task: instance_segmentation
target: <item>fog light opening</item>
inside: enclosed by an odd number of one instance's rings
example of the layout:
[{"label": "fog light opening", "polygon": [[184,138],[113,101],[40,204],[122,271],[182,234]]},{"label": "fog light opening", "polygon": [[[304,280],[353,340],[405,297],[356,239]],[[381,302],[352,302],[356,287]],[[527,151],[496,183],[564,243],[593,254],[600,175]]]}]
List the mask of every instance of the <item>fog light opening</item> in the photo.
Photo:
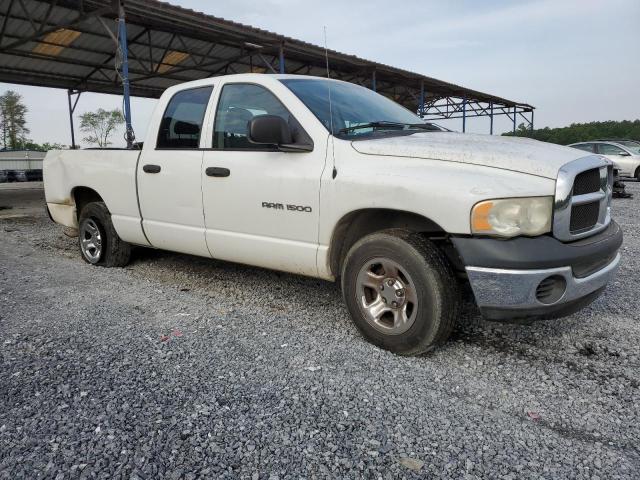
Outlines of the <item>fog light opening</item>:
[{"label": "fog light opening", "polygon": [[547,305],[555,303],[561,299],[566,290],[566,282],[565,278],[559,275],[552,275],[542,280],[538,285],[536,291],[536,299],[540,302]]}]

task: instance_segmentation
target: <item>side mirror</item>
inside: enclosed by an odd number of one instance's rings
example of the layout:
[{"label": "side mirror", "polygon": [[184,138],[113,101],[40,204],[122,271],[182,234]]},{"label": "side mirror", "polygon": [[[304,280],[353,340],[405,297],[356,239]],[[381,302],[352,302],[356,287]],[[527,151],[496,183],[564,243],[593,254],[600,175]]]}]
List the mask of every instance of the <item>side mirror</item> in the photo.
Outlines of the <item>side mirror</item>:
[{"label": "side mirror", "polygon": [[621,152],[617,154],[620,156],[630,156],[631,154],[625,151],[621,151]]},{"label": "side mirror", "polygon": [[248,122],[249,142],[256,144],[271,145],[276,145],[280,151],[287,152],[308,152],[313,151],[313,143],[309,137],[307,141],[296,141],[295,144],[293,139],[294,135],[290,126],[282,117],[274,115],[258,115]]},{"label": "side mirror", "polygon": [[249,140],[251,143],[260,144],[283,145],[292,143],[292,135],[288,123],[282,117],[274,115],[259,115],[250,120],[248,129],[249,131]]}]

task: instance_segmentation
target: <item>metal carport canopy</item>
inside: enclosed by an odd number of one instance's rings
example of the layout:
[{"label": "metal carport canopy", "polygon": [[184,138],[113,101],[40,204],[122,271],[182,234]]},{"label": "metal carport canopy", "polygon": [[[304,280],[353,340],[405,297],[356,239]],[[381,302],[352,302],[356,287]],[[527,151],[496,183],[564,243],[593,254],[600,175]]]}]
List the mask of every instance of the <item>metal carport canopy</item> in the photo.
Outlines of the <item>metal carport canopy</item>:
[{"label": "metal carport canopy", "polygon": [[[119,94],[123,92],[122,74],[115,69],[116,60],[122,58],[122,49],[118,47],[118,14],[125,16],[130,91],[133,96],[157,98],[169,86],[187,81],[231,73],[270,72],[326,76],[325,48],[299,40],[155,0],[100,1],[94,0],[1,0],[0,5],[0,81],[48,87],[64,88],[74,92],[86,91]],[[467,117],[507,115],[513,120],[514,129],[519,114],[532,127],[534,106],[469,89],[422,75],[335,51],[328,50],[331,77],[359,84],[373,89],[427,118],[463,118],[463,131]]]}]

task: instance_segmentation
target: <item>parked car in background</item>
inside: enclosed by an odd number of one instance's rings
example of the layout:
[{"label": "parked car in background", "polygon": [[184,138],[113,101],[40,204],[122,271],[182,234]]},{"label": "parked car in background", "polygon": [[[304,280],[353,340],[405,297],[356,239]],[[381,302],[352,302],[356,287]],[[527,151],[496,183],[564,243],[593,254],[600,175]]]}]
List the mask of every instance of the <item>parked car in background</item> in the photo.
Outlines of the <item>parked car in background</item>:
[{"label": "parked car in background", "polygon": [[592,153],[597,153],[611,160],[618,168],[621,176],[634,177],[640,181],[640,143],[632,140],[617,140],[615,141],[599,141],[581,142],[568,145],[571,147],[583,150]]},{"label": "parked car in background", "polygon": [[41,181],[43,180],[43,176],[41,168],[37,170],[33,169],[35,170],[26,170],[24,171],[24,175],[25,181],[30,182]]},{"label": "parked car in background", "polygon": [[598,139],[595,141],[606,142],[610,142],[619,143],[623,145],[631,144],[631,146],[636,146],[640,147],[640,141],[636,140],[627,139],[601,138],[603,139]]},{"label": "parked car in background", "polygon": [[41,169],[33,170],[0,170],[0,183],[15,182],[28,182],[43,181],[43,175]]},{"label": "parked car in background", "polygon": [[15,170],[14,172],[15,180],[13,181],[20,182],[27,182],[28,180],[27,172],[24,170]]}]

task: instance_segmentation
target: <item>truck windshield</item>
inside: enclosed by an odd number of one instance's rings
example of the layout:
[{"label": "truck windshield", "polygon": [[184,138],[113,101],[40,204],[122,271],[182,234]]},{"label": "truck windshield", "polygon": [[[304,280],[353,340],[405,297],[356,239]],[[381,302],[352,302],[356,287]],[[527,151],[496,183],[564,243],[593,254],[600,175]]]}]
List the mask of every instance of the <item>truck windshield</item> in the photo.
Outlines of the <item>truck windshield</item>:
[{"label": "truck windshield", "polygon": [[[389,99],[366,88],[346,82],[318,79],[284,79],[280,81],[293,92],[336,137],[352,139],[369,137],[382,134],[408,134],[420,131],[443,131],[444,129],[433,124],[426,123],[419,117],[410,111]],[[331,97],[331,105],[328,104]]]}]

